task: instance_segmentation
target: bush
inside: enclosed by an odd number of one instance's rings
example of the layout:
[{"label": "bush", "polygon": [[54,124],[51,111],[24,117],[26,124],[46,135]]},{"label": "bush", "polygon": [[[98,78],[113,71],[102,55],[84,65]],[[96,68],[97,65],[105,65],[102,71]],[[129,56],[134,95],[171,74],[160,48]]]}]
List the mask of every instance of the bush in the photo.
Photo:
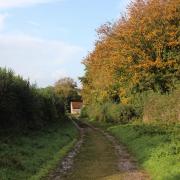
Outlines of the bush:
[{"label": "bush", "polygon": [[127,105],[111,103],[112,102],[107,102],[101,105],[99,104],[94,104],[86,107],[86,114],[84,111],[83,113],[88,115],[88,117],[92,120],[104,122],[119,123],[123,123],[121,124],[127,123],[133,120],[133,119],[138,117],[138,115],[136,111],[132,105]]},{"label": "bush", "polygon": [[109,111],[110,117],[112,120],[110,121],[117,123],[115,122],[119,123],[123,123],[121,124],[127,123],[133,120],[133,119],[138,117],[138,115],[135,109],[132,105],[127,105],[119,104],[117,105],[111,106]]}]

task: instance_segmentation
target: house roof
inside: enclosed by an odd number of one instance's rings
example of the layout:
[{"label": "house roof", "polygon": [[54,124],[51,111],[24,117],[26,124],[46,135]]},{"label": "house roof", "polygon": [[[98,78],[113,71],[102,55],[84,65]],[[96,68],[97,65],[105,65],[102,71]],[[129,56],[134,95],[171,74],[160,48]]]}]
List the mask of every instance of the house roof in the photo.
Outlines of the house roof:
[{"label": "house roof", "polygon": [[75,109],[81,109],[83,105],[83,102],[71,102],[72,108]]}]

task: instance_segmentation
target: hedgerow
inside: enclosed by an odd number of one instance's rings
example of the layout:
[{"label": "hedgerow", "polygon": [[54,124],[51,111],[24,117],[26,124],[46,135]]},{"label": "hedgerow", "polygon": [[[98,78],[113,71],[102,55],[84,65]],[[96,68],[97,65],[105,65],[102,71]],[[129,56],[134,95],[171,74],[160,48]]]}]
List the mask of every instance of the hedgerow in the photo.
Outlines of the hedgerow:
[{"label": "hedgerow", "polygon": [[34,129],[41,128],[52,122],[57,121],[64,118],[65,114],[64,103],[61,97],[55,93],[52,87],[42,89],[38,88],[34,84],[30,84],[29,80],[26,80],[21,77],[17,75],[12,71],[4,68],[0,68],[0,127],[2,130],[23,128],[24,129],[29,128]]}]

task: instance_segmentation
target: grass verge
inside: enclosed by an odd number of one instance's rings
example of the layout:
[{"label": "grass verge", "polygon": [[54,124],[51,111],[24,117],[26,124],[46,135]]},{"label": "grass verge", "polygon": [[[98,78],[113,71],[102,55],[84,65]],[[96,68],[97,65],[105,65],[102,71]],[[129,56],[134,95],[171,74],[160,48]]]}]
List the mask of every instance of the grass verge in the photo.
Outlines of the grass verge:
[{"label": "grass verge", "polygon": [[70,150],[74,145],[76,141],[76,139],[73,140],[68,144],[61,149],[60,150],[57,154],[56,153],[52,160],[47,163],[44,167],[42,167],[38,173],[30,178],[30,180],[36,180],[45,179],[47,175],[48,175],[50,171],[55,169],[58,163],[58,161],[59,163],[61,159],[62,161],[62,159]]},{"label": "grass verge", "polygon": [[40,179],[45,176],[51,169],[55,167],[58,162],[69,150],[73,145],[78,134],[77,130],[73,124],[69,122],[58,124],[51,125],[47,128],[37,131],[27,133],[17,133],[7,138],[7,135],[1,135],[0,138],[0,180],[17,180],[32,179],[30,180]]},{"label": "grass verge", "polygon": [[147,170],[154,180],[180,180],[180,125],[169,125],[151,124],[147,125],[143,124],[130,124],[128,125],[119,125],[107,128],[116,138],[120,140],[120,142],[126,145],[129,149],[135,156],[139,162],[140,166]]}]

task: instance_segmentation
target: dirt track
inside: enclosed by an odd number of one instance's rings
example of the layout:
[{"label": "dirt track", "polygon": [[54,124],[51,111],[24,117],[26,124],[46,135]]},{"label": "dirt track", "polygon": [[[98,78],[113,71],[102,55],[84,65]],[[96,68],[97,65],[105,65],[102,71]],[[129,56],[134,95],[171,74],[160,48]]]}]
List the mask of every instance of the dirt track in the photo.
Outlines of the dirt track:
[{"label": "dirt track", "polygon": [[115,138],[108,134],[98,129],[85,125],[81,126],[81,137],[75,147],[64,160],[54,172],[50,175],[48,179],[55,180],[122,180],[148,180],[150,179],[147,174],[139,169],[136,162],[128,152],[126,148],[122,145],[116,142]]}]

